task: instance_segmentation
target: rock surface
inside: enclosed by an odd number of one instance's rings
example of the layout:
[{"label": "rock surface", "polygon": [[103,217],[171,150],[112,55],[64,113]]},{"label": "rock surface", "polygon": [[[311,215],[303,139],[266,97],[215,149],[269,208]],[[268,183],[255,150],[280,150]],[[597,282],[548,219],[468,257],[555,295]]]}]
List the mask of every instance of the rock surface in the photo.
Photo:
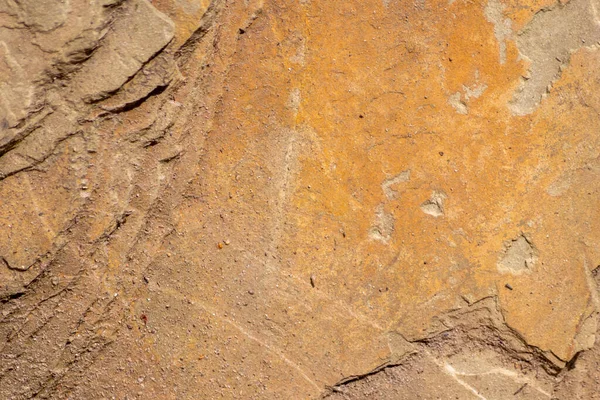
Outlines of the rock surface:
[{"label": "rock surface", "polygon": [[598,293],[600,258],[600,52],[600,3],[596,0],[370,1],[170,0],[0,0],[0,398],[144,399],[227,398],[437,399],[588,399],[599,398]]}]

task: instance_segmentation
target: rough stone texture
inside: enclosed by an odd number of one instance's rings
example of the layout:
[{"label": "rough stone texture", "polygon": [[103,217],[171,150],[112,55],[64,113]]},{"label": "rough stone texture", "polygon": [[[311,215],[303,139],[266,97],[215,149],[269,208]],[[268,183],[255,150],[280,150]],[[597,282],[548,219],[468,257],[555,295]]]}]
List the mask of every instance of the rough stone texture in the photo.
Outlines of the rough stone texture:
[{"label": "rough stone texture", "polygon": [[600,393],[598,331],[598,270],[600,263],[600,150],[599,3],[595,0],[384,1],[156,0],[0,1],[0,398],[144,399],[226,398],[537,399],[594,399]]}]

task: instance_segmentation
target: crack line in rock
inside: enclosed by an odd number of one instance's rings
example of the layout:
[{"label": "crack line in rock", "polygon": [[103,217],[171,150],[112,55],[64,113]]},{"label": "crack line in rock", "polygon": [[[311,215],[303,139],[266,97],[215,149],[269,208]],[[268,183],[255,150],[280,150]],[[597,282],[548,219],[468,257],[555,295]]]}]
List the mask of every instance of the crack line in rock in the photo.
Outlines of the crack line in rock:
[{"label": "crack line in rock", "polygon": [[225,322],[230,325],[250,339],[263,346],[271,353],[277,356],[290,367],[294,369],[308,382],[319,391],[323,389],[303,371],[301,367],[292,361],[279,349],[265,342],[243,328],[228,318],[220,315],[217,311],[208,306],[198,299],[194,297],[183,295],[179,292],[161,287],[156,290],[179,299],[193,299],[193,305],[204,310],[212,316],[217,318]]},{"label": "crack line in rock", "polygon": [[430,353],[425,349],[424,352],[432,362],[436,365],[446,374],[451,377],[462,386],[466,389],[472,393],[481,400],[488,400],[483,396],[474,388],[464,381],[458,377],[456,371],[450,364],[446,363],[441,363]]}]

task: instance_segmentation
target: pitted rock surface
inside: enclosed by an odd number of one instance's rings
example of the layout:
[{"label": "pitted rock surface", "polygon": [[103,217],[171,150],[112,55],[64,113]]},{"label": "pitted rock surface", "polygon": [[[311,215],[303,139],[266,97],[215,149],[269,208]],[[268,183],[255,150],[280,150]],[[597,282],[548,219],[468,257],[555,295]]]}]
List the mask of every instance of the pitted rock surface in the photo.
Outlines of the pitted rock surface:
[{"label": "pitted rock surface", "polygon": [[166,0],[24,1],[0,0],[0,398],[140,399],[253,398],[417,399],[447,398],[468,399],[592,399],[600,393],[598,331],[600,247],[600,70],[598,2],[594,0],[384,1]]}]

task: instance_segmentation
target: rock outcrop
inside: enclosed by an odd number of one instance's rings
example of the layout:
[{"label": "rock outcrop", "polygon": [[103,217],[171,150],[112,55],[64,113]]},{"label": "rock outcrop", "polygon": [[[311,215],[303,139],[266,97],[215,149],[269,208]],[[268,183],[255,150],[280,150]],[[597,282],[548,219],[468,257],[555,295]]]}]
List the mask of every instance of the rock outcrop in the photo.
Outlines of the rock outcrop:
[{"label": "rock outcrop", "polygon": [[600,19],[597,0],[546,1],[445,1],[92,0],[0,0],[0,398],[142,399],[227,398],[358,398],[590,399],[600,393],[600,347],[596,344],[600,258],[600,52]]}]

